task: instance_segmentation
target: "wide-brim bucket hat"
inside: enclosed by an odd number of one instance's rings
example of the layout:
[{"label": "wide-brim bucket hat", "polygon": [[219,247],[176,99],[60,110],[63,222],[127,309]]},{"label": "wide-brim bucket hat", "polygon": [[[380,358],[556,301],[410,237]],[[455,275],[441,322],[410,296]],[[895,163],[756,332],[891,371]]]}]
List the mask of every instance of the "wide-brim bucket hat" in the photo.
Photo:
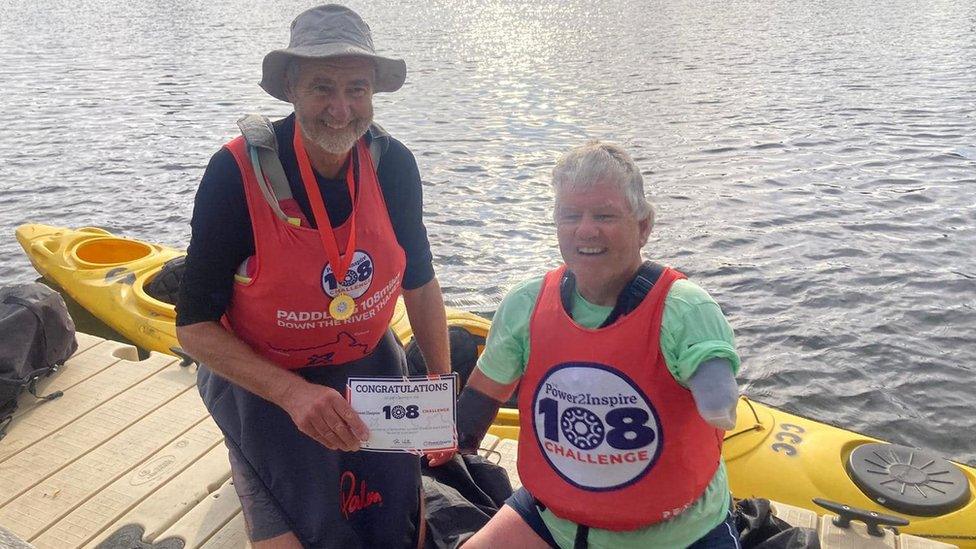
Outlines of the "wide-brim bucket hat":
[{"label": "wide-brim bucket hat", "polygon": [[330,4],[309,9],[297,16],[291,24],[291,34],[288,48],[275,50],[266,55],[263,61],[263,74],[260,86],[271,95],[283,101],[288,101],[285,92],[286,71],[290,62],[295,59],[322,59],[353,56],[372,60],[376,67],[376,80],[373,87],[375,92],[394,92],[403,85],[406,75],[406,65],[404,60],[376,55],[370,28],[360,16],[350,9],[340,5]]}]

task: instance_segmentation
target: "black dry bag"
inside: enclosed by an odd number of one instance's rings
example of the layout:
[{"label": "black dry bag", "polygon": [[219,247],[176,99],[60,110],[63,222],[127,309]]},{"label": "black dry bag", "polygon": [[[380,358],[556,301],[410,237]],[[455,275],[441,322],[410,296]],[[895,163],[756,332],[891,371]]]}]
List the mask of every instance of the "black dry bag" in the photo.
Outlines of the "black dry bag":
[{"label": "black dry bag", "polygon": [[2,438],[17,406],[18,397],[25,389],[38,398],[50,400],[62,395],[59,391],[45,396],[37,396],[36,384],[39,379],[55,372],[77,349],[74,324],[69,315],[64,301],[58,293],[39,283],[31,283],[0,288],[0,438]]}]

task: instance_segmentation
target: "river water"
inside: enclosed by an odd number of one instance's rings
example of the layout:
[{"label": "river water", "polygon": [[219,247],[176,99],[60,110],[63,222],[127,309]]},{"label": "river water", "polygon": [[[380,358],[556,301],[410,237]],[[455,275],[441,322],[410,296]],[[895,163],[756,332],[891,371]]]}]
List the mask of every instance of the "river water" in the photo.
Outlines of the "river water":
[{"label": "river water", "polygon": [[[490,313],[510,285],[558,263],[547,176],[556,158],[569,147],[594,138],[620,142],[632,152],[643,170],[659,220],[644,255],[680,267],[719,300],[735,329],[744,365],[739,380],[745,393],[761,401],[836,425],[976,463],[976,178],[976,4],[968,0],[871,2],[697,1],[640,2],[442,0],[418,2],[351,2],[372,25],[379,50],[406,58],[409,78],[401,92],[375,97],[377,120],[414,150],[424,177],[427,224],[445,297],[455,306]],[[285,116],[289,108],[257,87],[263,54],[286,44],[289,21],[309,4],[292,1],[14,0],[0,3],[0,104],[4,118],[0,139],[0,285],[36,278],[12,234],[23,221],[68,226],[97,225],[127,236],[185,247],[195,188],[211,153],[237,133],[235,121],[243,112]]]}]

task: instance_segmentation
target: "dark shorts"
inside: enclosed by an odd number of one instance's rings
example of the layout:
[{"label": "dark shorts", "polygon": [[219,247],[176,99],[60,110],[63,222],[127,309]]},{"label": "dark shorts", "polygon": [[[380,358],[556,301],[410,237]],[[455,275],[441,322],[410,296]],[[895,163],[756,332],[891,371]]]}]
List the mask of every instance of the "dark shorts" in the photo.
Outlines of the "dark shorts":
[{"label": "dark shorts", "polygon": [[725,520],[689,547],[689,549],[739,549],[738,532],[736,528],[734,519],[730,511],[726,516]]},{"label": "dark shorts", "polygon": [[[505,504],[513,508],[533,531],[544,541],[554,548],[559,548],[548,528],[541,517],[539,504],[535,499],[523,486],[517,490],[506,500]],[[739,549],[738,534],[730,511],[725,520],[689,547],[689,549]]]},{"label": "dark shorts", "polygon": [[291,528],[278,506],[264,487],[262,482],[257,474],[246,461],[235,444],[225,439],[228,452],[234,486],[240,500],[248,537],[253,542],[266,540],[290,532]]},{"label": "dark shorts", "polygon": [[[416,544],[420,491],[420,457],[408,454],[360,451],[344,452],[330,450],[300,432],[283,409],[229,382],[202,365],[198,373],[198,386],[205,404],[224,435],[230,454],[235,487],[240,497],[249,535],[254,542],[292,531],[305,547],[347,549],[374,547],[408,547]],[[402,376],[406,370],[403,350],[388,330],[382,341],[371,354],[357,361],[339,365],[299,369],[295,371],[308,381],[344,392],[349,376]]]}]

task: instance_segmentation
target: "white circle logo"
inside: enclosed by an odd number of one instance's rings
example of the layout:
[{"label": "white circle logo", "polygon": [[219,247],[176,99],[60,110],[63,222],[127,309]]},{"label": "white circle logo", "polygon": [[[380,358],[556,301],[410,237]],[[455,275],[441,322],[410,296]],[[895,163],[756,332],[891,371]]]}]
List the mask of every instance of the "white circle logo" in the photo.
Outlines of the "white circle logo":
[{"label": "white circle logo", "polygon": [[615,369],[596,363],[565,363],[551,369],[538,385],[533,400],[533,428],[542,454],[557,473],[569,483],[579,488],[597,491],[618,489],[637,481],[646,474],[656,461],[663,447],[661,427],[658,415],[644,393],[627,377]]},{"label": "white circle logo", "polygon": [[360,250],[356,250],[343,279],[337,280],[331,264],[327,264],[322,273],[321,280],[322,288],[328,296],[333,298],[340,294],[346,294],[355,299],[363,295],[371,285],[374,269],[373,261],[368,254]]}]

